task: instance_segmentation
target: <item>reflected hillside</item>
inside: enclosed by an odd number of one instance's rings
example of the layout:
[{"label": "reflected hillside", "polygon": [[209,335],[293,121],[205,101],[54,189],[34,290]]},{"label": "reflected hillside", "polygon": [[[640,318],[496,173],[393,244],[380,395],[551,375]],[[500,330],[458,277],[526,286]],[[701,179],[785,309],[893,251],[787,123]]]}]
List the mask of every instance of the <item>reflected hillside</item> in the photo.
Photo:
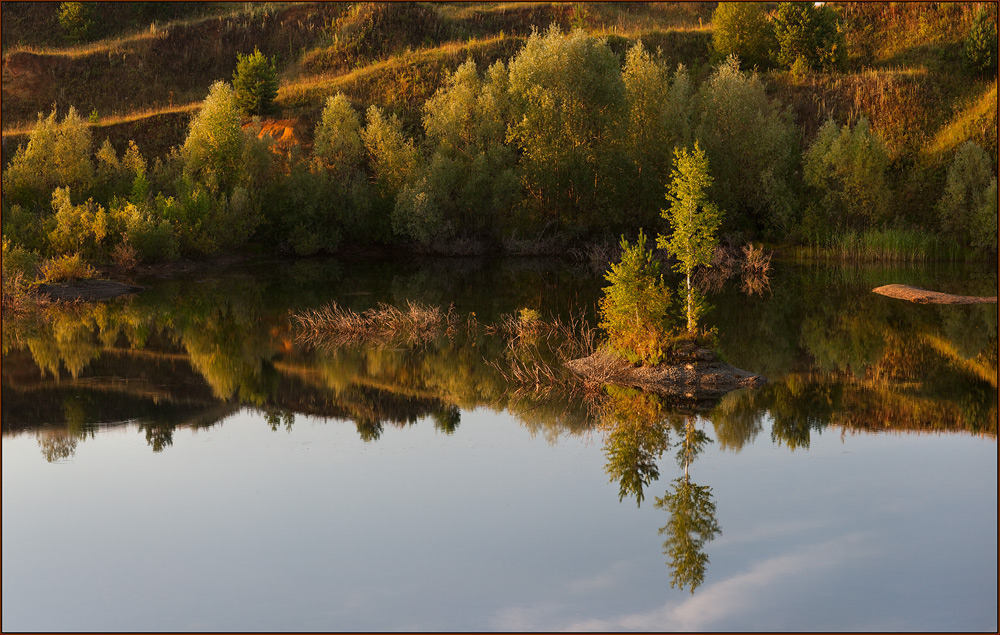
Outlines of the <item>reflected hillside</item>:
[{"label": "reflected hillside", "polygon": [[[647,402],[613,406],[625,393],[607,392],[608,407],[574,394],[518,389],[505,380],[505,363],[529,368],[535,359],[486,326],[525,307],[553,316],[592,310],[601,281],[579,269],[531,259],[513,264],[465,260],[350,265],[318,260],[232,271],[212,277],[152,281],[144,293],[102,304],[53,306],[27,320],[3,322],[2,421],[4,434],[45,430],[53,458],[65,455],[70,444],[55,440],[59,430],[79,439],[102,426],[130,423],[142,426],[155,450],[169,447],[167,427],[213,425],[242,407],[259,411],[280,427],[293,428],[295,414],[353,422],[362,438],[375,441],[388,429],[428,419],[443,433],[460,433],[462,411],[484,408],[513,413],[530,431],[554,442],[559,436],[591,430],[617,416],[621,425],[610,432],[609,450],[625,496],[641,498],[641,487],[656,479],[655,464],[665,444],[643,430],[627,431],[631,407],[666,430],[679,405]],[[769,427],[773,441],[793,449],[808,447],[811,436],[829,426],[858,431],[954,432],[996,435],[997,314],[995,306],[919,306],[871,294],[868,289],[889,279],[920,284],[923,273],[861,272],[785,265],[772,278],[772,294],[753,298],[728,289],[711,297],[721,352],[731,364],[769,377],[765,388],[728,394],[708,413],[721,448],[739,449]],[[412,300],[452,307],[465,324],[478,324],[430,341],[309,347],[295,341],[290,314],[333,301],[362,312],[382,301],[399,307]]]}]

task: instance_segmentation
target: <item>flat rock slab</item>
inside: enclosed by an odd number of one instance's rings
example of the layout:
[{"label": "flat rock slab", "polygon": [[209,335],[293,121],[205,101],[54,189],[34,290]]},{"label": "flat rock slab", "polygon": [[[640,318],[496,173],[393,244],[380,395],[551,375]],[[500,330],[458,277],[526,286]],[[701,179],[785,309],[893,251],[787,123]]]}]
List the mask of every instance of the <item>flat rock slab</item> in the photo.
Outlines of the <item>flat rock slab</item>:
[{"label": "flat rock slab", "polygon": [[145,288],[108,280],[80,280],[70,282],[38,285],[37,291],[42,297],[59,301],[80,301],[89,302],[106,300],[140,291]]},{"label": "flat rock slab", "polygon": [[893,284],[874,288],[873,292],[885,296],[923,304],[962,304],[997,303],[997,296],[990,297],[968,296],[957,295],[925,290],[902,284]]},{"label": "flat rock slab", "polygon": [[690,361],[668,364],[661,364],[655,367],[633,366],[625,359],[600,351],[588,357],[569,361],[565,364],[571,371],[590,381],[638,388],[674,398],[699,400],[717,398],[734,390],[745,387],[759,387],[766,383],[766,378],[734,367],[716,359],[710,351],[700,348]]}]

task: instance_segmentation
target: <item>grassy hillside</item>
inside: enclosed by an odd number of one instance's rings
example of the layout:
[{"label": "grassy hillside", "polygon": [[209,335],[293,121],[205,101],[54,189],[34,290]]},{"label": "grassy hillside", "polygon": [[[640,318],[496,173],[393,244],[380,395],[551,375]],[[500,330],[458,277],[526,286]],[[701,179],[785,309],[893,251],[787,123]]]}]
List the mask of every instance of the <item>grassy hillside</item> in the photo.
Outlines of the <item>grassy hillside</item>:
[{"label": "grassy hillside", "polygon": [[284,117],[305,118],[305,129],[312,129],[326,96],[343,90],[360,109],[374,103],[397,113],[414,132],[420,123],[420,104],[434,93],[446,74],[471,57],[482,67],[514,55],[533,28],[544,29],[554,22],[566,30],[577,25],[608,36],[622,53],[630,40],[641,37],[650,48],[660,47],[668,61],[697,66],[707,63],[712,4],[673,3],[576,5],[568,3],[410,3],[360,4],[309,2],[301,3],[160,3],[159,18],[138,22],[153,9],[128,9],[129,3],[96,3],[107,36],[82,45],[61,42],[56,3],[3,4],[3,152],[5,164],[35,123],[37,113],[74,106],[84,117],[96,111],[95,139],[135,139],[146,154],[156,155],[183,141],[182,113],[193,113],[214,80],[231,80],[238,53],[250,53],[255,46],[276,60],[281,78],[279,97]]}]

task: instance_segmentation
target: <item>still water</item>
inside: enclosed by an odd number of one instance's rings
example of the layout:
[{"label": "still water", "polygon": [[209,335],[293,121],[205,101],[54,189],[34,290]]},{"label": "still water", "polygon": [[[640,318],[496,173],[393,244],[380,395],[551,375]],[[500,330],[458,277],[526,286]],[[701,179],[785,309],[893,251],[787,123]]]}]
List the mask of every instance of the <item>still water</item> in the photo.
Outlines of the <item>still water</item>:
[{"label": "still water", "polygon": [[[872,287],[897,282],[971,295],[996,295],[997,277],[991,267],[856,268],[776,263],[769,293],[748,298],[733,283],[711,297],[720,350],[727,362],[770,379],[764,389],[736,391],[711,404],[672,403],[638,391],[607,389],[596,407],[587,399],[514,390],[492,364],[513,354],[484,327],[524,307],[560,317],[583,310],[591,322],[603,279],[587,267],[540,260],[440,260],[349,263],[316,260],[243,266],[224,272],[139,281],[150,288],[135,297],[58,312],[34,323],[3,323],[2,446],[2,630],[997,630],[997,306],[919,306],[870,294]],[[333,300],[361,312],[383,301],[401,307],[409,300],[447,307],[482,328],[430,342],[310,347],[297,340],[289,315]]]}]

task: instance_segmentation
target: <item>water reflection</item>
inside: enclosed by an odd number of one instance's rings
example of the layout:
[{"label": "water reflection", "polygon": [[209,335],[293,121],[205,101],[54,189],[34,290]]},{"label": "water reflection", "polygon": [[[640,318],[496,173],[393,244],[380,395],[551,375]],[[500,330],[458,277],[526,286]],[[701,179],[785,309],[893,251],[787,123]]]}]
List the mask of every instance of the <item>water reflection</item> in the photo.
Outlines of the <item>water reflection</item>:
[{"label": "water reflection", "polygon": [[685,472],[673,481],[662,497],[656,497],[654,507],[668,512],[668,523],[658,531],[667,538],[663,546],[671,573],[671,587],[688,588],[692,594],[703,583],[709,559],[704,550],[705,545],[721,533],[716,517],[716,508],[710,487],[693,483],[690,476],[692,463],[712,440],[698,424],[698,416],[685,410],[684,405],[671,404],[662,396],[633,389],[608,386],[606,392],[601,428],[604,435],[605,470],[619,485],[619,501],[630,495],[640,506],[644,498],[644,488],[660,478],[658,460],[671,445],[669,438],[671,430],[680,438],[675,444],[677,465]]},{"label": "water reflection", "polygon": [[716,508],[710,487],[696,484],[690,479],[690,465],[710,440],[702,429],[697,428],[693,417],[686,416],[683,423],[684,438],[678,445],[677,459],[684,469],[684,475],[673,480],[671,486],[663,496],[655,499],[655,507],[669,512],[669,520],[658,532],[666,537],[663,547],[671,570],[671,588],[688,586],[692,595],[703,582],[709,559],[704,550],[705,544],[722,533],[716,517]]},{"label": "water reflection", "polygon": [[[451,300],[463,316],[474,312],[481,325],[524,307],[564,314],[576,307],[593,307],[601,281],[535,263],[520,270],[470,261],[452,268],[438,261],[399,275],[401,265],[381,264],[358,272],[345,265],[301,261],[267,275],[239,272],[215,278],[159,282],[142,294],[104,304],[56,307],[30,320],[3,323],[3,434],[45,430],[44,455],[59,460],[72,455],[74,444],[56,442],[53,430],[67,430],[79,443],[81,426],[135,424],[156,452],[169,448],[175,426],[211,426],[241,407],[261,411],[271,428],[291,430],[295,413],[353,422],[362,440],[376,441],[391,427],[408,426],[427,418],[444,434],[456,434],[463,411],[481,408],[512,412],[530,431],[552,439],[604,426],[608,472],[620,483],[620,496],[643,501],[643,489],[658,478],[656,463],[667,446],[672,411],[685,405],[660,403],[611,389],[601,410],[575,396],[562,399],[532,391],[512,391],[493,362],[516,357],[501,339],[479,329],[411,346],[343,346],[318,350],[295,345],[288,313],[332,299],[361,311],[380,302]],[[845,278],[844,270],[785,266],[772,279],[773,297],[753,298],[725,291],[712,298],[722,352],[733,365],[769,376],[765,388],[727,394],[708,414],[721,449],[736,450],[753,441],[770,419],[772,440],[793,450],[808,447],[813,435],[832,425],[846,429],[966,432],[996,436],[997,319],[995,306],[918,306],[870,294],[869,286],[886,280]]]}]

